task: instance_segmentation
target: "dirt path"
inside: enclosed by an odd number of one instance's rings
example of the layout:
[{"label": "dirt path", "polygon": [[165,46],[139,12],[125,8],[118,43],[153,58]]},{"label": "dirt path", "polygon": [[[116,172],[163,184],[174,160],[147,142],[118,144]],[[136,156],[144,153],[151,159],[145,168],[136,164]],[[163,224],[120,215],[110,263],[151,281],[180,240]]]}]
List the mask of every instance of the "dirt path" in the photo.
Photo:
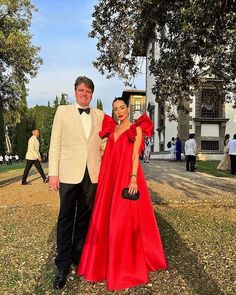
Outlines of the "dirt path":
[{"label": "dirt path", "polygon": [[236,194],[236,178],[220,178],[203,173],[195,172],[194,173],[185,171],[184,163],[179,163],[164,161],[153,160],[151,163],[143,164],[144,171],[148,181],[150,190],[154,193],[157,192],[162,203],[175,204],[182,203],[180,204],[199,203],[211,203],[231,206],[235,206]]},{"label": "dirt path", "polygon": [[[212,203],[226,205],[230,206],[235,205],[236,193],[236,178],[221,178],[202,173],[196,172],[193,173],[185,171],[183,163],[178,163],[154,160],[147,164],[143,164],[143,168],[148,181],[149,188],[152,194],[158,194],[160,203],[176,204],[181,203]],[[46,205],[58,207],[58,193],[52,191],[48,188],[48,184],[44,184],[40,176],[35,169],[33,170],[28,178],[30,185],[22,186],[21,181],[22,171],[9,172],[0,174],[0,206]],[[46,167],[43,168],[47,171]]]},{"label": "dirt path", "polygon": [[[11,171],[4,173],[0,173],[0,207],[23,206],[37,206],[41,205],[50,206],[54,206],[58,207],[58,193],[54,192],[49,189],[48,184],[43,183],[38,171],[33,168],[27,180],[31,183],[28,185],[21,185],[22,170]],[[44,167],[45,172],[47,172],[47,168]]]}]

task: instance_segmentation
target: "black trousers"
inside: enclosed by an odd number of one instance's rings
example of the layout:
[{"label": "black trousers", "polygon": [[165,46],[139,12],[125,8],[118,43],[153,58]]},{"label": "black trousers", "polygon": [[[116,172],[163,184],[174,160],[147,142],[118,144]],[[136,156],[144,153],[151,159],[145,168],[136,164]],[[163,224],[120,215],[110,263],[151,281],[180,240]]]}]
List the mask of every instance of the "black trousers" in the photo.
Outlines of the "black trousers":
[{"label": "black trousers", "polygon": [[60,183],[60,187],[59,191],[60,197],[60,209],[57,226],[57,255],[55,261],[57,267],[59,271],[68,271],[72,263],[77,264],[79,263],[80,258],[87,233],[91,214],[97,185],[91,182],[87,168],[86,169],[84,177],[81,183],[77,184],[72,184]]},{"label": "black trousers", "polygon": [[33,165],[34,165],[40,174],[44,181],[46,178],[46,177],[42,167],[39,160],[27,160],[26,163],[26,167],[25,167],[22,179],[22,183],[26,183],[27,178],[29,173],[32,166]]},{"label": "black trousers", "polygon": [[187,155],[186,158],[186,169],[188,172],[190,167],[190,171],[194,172],[195,168],[196,156],[192,155]]},{"label": "black trousers", "polygon": [[230,155],[231,167],[231,174],[235,174],[236,172],[236,155]]}]

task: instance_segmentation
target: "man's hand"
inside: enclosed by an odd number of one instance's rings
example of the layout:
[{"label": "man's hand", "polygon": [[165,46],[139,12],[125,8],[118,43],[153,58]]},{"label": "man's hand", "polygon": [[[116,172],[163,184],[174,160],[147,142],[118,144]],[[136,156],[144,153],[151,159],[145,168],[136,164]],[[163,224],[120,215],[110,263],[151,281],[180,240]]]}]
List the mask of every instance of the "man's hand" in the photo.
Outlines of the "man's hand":
[{"label": "man's hand", "polygon": [[59,181],[59,177],[57,176],[49,176],[49,186],[52,190],[56,190],[55,191],[59,189],[60,185]]}]

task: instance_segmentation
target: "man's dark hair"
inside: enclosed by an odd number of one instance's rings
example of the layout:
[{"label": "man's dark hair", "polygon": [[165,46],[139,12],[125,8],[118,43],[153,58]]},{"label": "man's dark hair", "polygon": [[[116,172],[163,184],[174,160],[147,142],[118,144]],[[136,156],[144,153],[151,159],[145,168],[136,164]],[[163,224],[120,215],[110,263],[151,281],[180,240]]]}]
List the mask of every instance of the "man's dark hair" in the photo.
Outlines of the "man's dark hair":
[{"label": "man's dark hair", "polygon": [[194,135],[193,134],[189,134],[189,139],[193,139],[194,137]]},{"label": "man's dark hair", "polygon": [[116,101],[120,100],[124,102],[127,106],[128,108],[129,106],[129,100],[122,97],[117,97],[113,100],[112,104]]},{"label": "man's dark hair", "polygon": [[230,138],[230,135],[228,134],[226,134],[224,140],[224,145],[226,145],[226,141]]},{"label": "man's dark hair", "polygon": [[233,138],[236,139],[236,134],[235,135],[234,133]]},{"label": "man's dark hair", "polygon": [[82,84],[83,83],[90,89],[91,89],[93,93],[94,91],[94,87],[95,89],[93,81],[89,78],[88,78],[85,76],[79,76],[76,80],[74,85],[74,89],[76,90],[78,85]]}]

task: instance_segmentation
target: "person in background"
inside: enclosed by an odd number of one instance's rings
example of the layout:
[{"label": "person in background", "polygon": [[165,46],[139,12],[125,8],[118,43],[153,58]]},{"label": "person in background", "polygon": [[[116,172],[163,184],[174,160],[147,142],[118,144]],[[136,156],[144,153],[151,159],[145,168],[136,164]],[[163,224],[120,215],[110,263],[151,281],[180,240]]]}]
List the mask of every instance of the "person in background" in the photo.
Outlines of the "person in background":
[{"label": "person in background", "polygon": [[228,134],[226,134],[224,140],[224,154],[223,159],[222,159],[217,167],[217,169],[222,170],[230,170],[230,157],[229,155],[227,146],[229,141],[230,135]]},{"label": "person in background", "polygon": [[16,153],[15,158],[15,160],[18,164],[19,160],[19,157]]},{"label": "person in background", "polygon": [[234,134],[232,139],[230,140],[229,141],[227,146],[229,155],[230,156],[231,166],[231,174],[234,175],[235,175],[236,171],[236,134]]},{"label": "person in background", "polygon": [[9,156],[9,165],[12,165],[12,160],[13,158],[11,154]]},{"label": "person in background", "polygon": [[4,158],[5,162],[5,164],[9,165],[9,156],[6,154]]},{"label": "person in background", "polygon": [[193,134],[191,134],[190,133],[189,138],[185,143],[185,147],[186,163],[186,171],[189,171],[189,168],[191,172],[194,172],[195,170],[195,166],[197,151],[197,145]]},{"label": "person in background", "polygon": [[171,161],[174,161],[176,158],[176,144],[175,139],[176,138],[172,137],[171,142],[171,146],[170,150],[171,156]]},{"label": "person in background", "polygon": [[28,147],[26,155],[26,167],[25,167],[22,179],[22,185],[26,185],[30,183],[27,182],[27,178],[31,168],[34,165],[40,174],[42,178],[44,183],[48,182],[48,178],[46,176],[40,163],[42,161],[41,156],[39,150],[40,145],[38,139],[40,133],[38,129],[36,129],[32,131],[32,135],[28,141]]},{"label": "person in background", "polygon": [[181,154],[182,148],[182,144],[178,136],[176,139],[176,161],[181,161]]},{"label": "person in background", "polygon": [[0,165],[4,164],[3,163],[3,157],[4,156],[0,155]]},{"label": "person in background", "polygon": [[149,163],[151,151],[151,147],[152,143],[150,137],[145,137],[145,142],[144,157],[144,163]]}]

